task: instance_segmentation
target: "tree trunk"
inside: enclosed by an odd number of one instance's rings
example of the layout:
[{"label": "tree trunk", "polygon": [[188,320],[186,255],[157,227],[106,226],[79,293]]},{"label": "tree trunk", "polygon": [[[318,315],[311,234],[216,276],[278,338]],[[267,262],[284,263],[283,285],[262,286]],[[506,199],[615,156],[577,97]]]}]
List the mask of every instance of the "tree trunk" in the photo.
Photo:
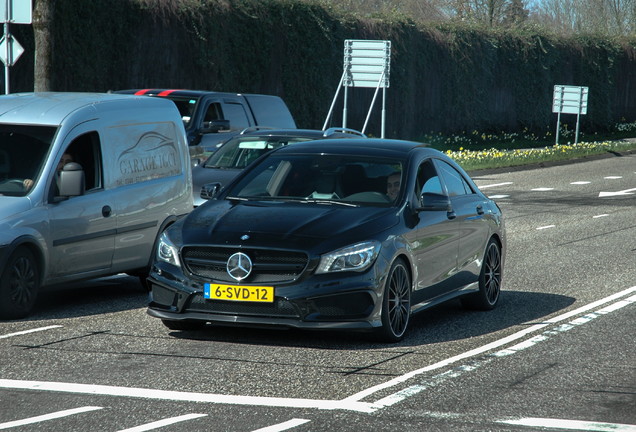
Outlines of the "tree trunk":
[{"label": "tree trunk", "polygon": [[34,58],[34,91],[38,92],[51,91],[51,62],[53,42],[52,43],[51,27],[54,3],[55,0],[35,0],[33,15],[33,25],[35,49]]}]

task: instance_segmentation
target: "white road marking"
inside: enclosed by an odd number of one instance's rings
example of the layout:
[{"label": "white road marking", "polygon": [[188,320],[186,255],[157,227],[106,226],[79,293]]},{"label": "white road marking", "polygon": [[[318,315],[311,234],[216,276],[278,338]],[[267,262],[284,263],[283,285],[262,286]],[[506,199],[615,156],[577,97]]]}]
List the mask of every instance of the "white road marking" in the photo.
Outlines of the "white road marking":
[{"label": "white road marking", "polygon": [[513,182],[505,182],[501,183],[493,184],[488,185],[478,186],[480,190],[489,188],[496,187],[504,186],[513,184]]},{"label": "white road marking", "polygon": [[36,332],[48,330],[63,327],[60,325],[53,325],[51,326],[43,327],[12,333],[4,335],[0,335],[0,339],[9,338],[11,337],[23,335]]},{"label": "white road marking", "polygon": [[611,179],[609,180],[616,179],[621,179],[624,177],[620,176],[607,176],[603,178],[606,179]]},{"label": "white road marking", "polygon": [[[522,330],[487,344],[405,374],[366,389],[341,400],[322,400],[228,395],[172,391],[84,384],[0,379],[0,388],[48,391],[83,394],[115,396],[222,404],[295,408],[310,408],[326,410],[341,410],[371,413],[401,401],[422,391],[437,381],[455,377],[474,370],[492,359],[510,355],[549,339],[554,334],[566,331],[588,322],[597,317],[609,313],[636,302],[636,286],[627,289],[539,323],[530,325]],[[420,375],[452,365],[461,361],[483,355],[496,349],[500,350],[488,355],[487,360],[479,359],[470,364],[461,365],[429,379],[428,383],[412,385],[376,402],[362,402],[361,400],[376,393],[399,385]],[[502,347],[547,327],[551,326],[574,317],[572,321],[555,327],[508,348],[500,349]],[[603,305],[608,305],[597,311],[580,317],[580,315]]]},{"label": "white road marking", "polygon": [[534,427],[537,427],[553,429],[574,430],[581,432],[636,432],[636,425],[581,421],[560,419],[538,418],[524,418],[516,420],[503,420],[497,422],[507,424]]},{"label": "white road marking", "polygon": [[[487,352],[503,346],[527,336],[546,327],[576,316],[605,304],[615,301],[636,292],[636,286],[635,286],[589,304],[550,319],[544,322],[532,325],[516,333],[474,349],[457,355],[397,377],[378,385],[369,388],[343,399],[343,401],[359,401],[373,394],[385,389],[393,387],[415,377],[425,373],[445,367],[458,362]],[[401,400],[420,391],[416,389],[416,391],[403,395],[405,396],[398,399]],[[381,401],[377,401],[375,405],[385,405]],[[411,388],[408,388],[401,391],[409,393]]]},{"label": "white road marking", "polygon": [[488,197],[491,199],[500,199],[507,198],[511,195],[493,195]]},{"label": "white road marking", "polygon": [[540,191],[538,192],[549,191],[554,190],[554,188],[544,187],[542,188],[535,188],[530,190],[533,191]]},{"label": "white road marking", "polygon": [[24,419],[3,423],[0,424],[0,429],[7,429],[46,421],[82,413],[87,412],[103,409],[102,407],[90,406],[66,410]]},{"label": "white road marking", "polygon": [[622,190],[624,191],[610,192],[600,192],[598,197],[622,196],[620,195],[632,195],[636,189],[636,188],[631,188],[633,189]]},{"label": "white road marking", "polygon": [[39,381],[28,381],[0,379],[0,388],[46,391],[81,394],[128,397],[146,399],[181,401],[236,405],[300,408],[310,408],[328,410],[345,410],[370,413],[377,409],[372,403],[343,400],[327,400],[271,397],[244,396],[160,390],[146,388],[124,387],[100,385],[71,383]]},{"label": "white road marking", "polygon": [[164,426],[171,425],[177,423],[194,419],[207,416],[207,414],[189,414],[180,416],[169,418],[139,426],[123,430],[117,432],[143,432],[152,430],[157,429]]},{"label": "white road marking", "polygon": [[569,184],[574,185],[586,185],[592,183],[589,181],[574,181],[576,182],[572,182]]},{"label": "white road marking", "polygon": [[310,422],[310,420],[302,419],[293,419],[286,422],[271,426],[252,431],[253,432],[281,432],[301,425]]},{"label": "white road marking", "polygon": [[593,218],[596,218],[594,219],[599,218],[607,217],[610,215],[608,214],[601,214],[599,215],[593,216]]},{"label": "white road marking", "polygon": [[554,228],[557,226],[553,225],[546,225],[548,226],[537,227],[536,230],[542,230]]}]

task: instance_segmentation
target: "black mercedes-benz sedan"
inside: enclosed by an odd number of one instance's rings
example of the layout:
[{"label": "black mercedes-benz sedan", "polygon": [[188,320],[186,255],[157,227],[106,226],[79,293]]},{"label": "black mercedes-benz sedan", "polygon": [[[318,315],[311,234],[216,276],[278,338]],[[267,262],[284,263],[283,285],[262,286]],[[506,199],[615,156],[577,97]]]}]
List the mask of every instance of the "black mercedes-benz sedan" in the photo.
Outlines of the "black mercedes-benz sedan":
[{"label": "black mercedes-benz sedan", "polygon": [[374,330],[384,341],[399,341],[405,336],[412,314],[459,296],[466,307],[487,310],[496,307],[501,291],[506,244],[503,215],[497,205],[483,194],[459,165],[445,155],[420,143],[394,140],[349,138],[305,142],[276,149],[259,158],[224,188],[210,188],[212,198],[163,232],[148,281],[152,290],[148,313],[161,319],[169,329],[190,330],[208,323],[251,326],[255,325],[321,329]]}]

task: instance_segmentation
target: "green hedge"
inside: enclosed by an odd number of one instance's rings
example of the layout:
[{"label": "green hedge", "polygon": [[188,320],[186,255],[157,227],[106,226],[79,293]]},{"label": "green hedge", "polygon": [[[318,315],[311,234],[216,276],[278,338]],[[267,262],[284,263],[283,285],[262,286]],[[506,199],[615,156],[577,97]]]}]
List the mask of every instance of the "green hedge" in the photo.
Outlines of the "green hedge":
[{"label": "green hedge", "polygon": [[[487,132],[512,132],[526,128],[539,132],[553,129],[557,116],[550,111],[554,84],[581,85],[590,87],[588,114],[582,117],[582,128],[587,132],[603,130],[620,121],[636,121],[636,37],[628,41],[586,36],[561,38],[530,29],[510,31],[485,30],[467,25],[447,24],[423,26],[403,19],[364,20],[342,15],[305,2],[290,0],[182,0],[171,10],[148,7],[136,0],[55,0],[52,91],[106,91],[112,89],[162,87],[277,94],[285,99],[301,127],[322,128],[342,73],[344,39],[375,39],[392,41],[390,87],[387,91],[387,137],[416,139],[431,132],[458,133],[476,130]],[[25,48],[25,54],[11,70],[11,92],[33,90],[33,37],[30,26],[11,26],[11,31]],[[352,89],[349,93],[348,127],[362,128],[373,94],[373,89]],[[380,133],[380,102],[379,96],[367,132],[378,137]],[[338,126],[342,121],[342,92],[331,123]],[[562,116],[562,120],[574,124],[575,116]]]}]

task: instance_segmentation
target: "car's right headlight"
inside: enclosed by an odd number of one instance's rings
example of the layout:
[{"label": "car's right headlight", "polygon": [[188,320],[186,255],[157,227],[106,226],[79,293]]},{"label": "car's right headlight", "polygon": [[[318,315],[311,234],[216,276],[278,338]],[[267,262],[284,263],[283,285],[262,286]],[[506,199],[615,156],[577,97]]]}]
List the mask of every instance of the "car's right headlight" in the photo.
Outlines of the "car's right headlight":
[{"label": "car's right headlight", "polygon": [[182,267],[179,258],[178,249],[172,242],[166,232],[163,232],[160,237],[157,250],[157,260],[169,263],[178,267]]}]

